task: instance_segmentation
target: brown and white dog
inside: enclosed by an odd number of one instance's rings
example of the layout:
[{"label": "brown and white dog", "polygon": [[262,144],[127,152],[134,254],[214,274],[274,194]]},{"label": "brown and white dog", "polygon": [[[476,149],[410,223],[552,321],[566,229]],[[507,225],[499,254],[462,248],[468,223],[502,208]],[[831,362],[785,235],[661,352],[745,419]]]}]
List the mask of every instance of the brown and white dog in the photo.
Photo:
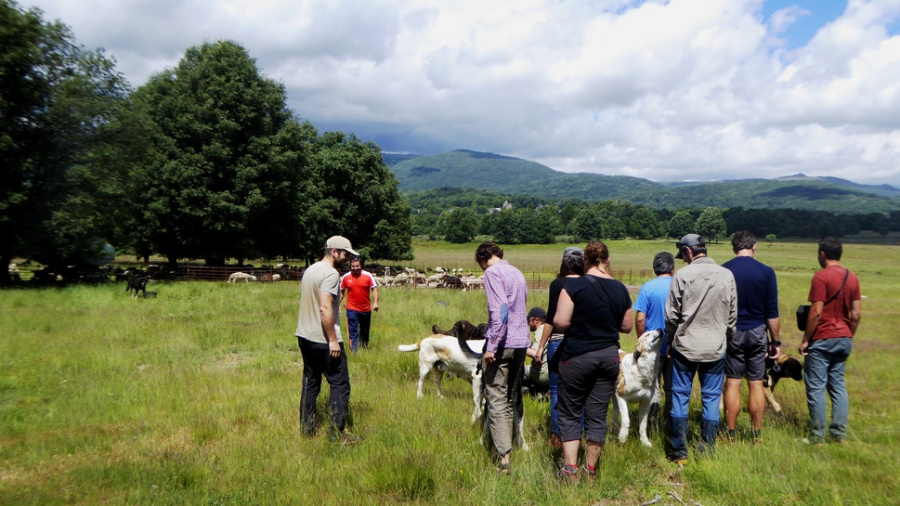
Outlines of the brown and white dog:
[{"label": "brown and white dog", "polygon": [[771,406],[775,413],[780,415],[782,412],[782,407],[775,398],[773,392],[775,387],[781,378],[789,378],[800,382],[803,378],[803,364],[799,359],[791,355],[785,354],[781,354],[777,360],[766,359],[766,375],[763,382],[764,389],[764,393],[767,403]]},{"label": "brown and white dog", "polygon": [[616,385],[616,399],[621,422],[619,434],[619,440],[622,444],[627,440],[630,424],[628,409],[628,402],[639,402],[639,433],[642,444],[648,447],[652,446],[647,436],[648,415],[652,401],[659,402],[659,354],[664,333],[656,329],[646,332],[639,338],[634,353],[629,353],[619,350],[620,362],[620,370]]},{"label": "brown and white dog", "polygon": [[415,344],[398,346],[398,351],[403,352],[419,351],[419,377],[417,389],[417,397],[422,398],[424,379],[433,368],[435,372],[436,391],[439,397],[443,398],[441,391],[441,380],[445,372],[472,381],[473,402],[475,407],[471,419],[471,424],[475,422],[481,414],[482,406],[482,367],[484,340],[477,340],[467,341],[462,337],[458,337],[436,334],[425,338]]},{"label": "brown and white dog", "polygon": [[[454,336],[436,334],[410,345],[398,345],[398,351],[403,352],[419,351],[419,379],[417,387],[417,397],[422,399],[424,379],[431,370],[435,370],[436,391],[439,397],[443,398],[440,388],[442,377],[445,372],[471,381],[474,409],[470,420],[473,425],[484,412],[483,361],[484,340],[466,340],[464,335]],[[520,403],[514,413],[514,437],[519,446],[528,451],[528,446],[524,438],[524,411]],[[484,423],[484,434],[489,435],[489,417],[485,416]]]}]

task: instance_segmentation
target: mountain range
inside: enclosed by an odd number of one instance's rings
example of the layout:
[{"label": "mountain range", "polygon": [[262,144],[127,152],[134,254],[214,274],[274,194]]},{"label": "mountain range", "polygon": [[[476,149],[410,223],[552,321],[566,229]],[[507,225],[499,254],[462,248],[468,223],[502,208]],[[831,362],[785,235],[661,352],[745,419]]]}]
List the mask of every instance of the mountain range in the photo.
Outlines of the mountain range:
[{"label": "mountain range", "polygon": [[773,179],[752,179],[694,182],[661,183],[641,178],[587,173],[564,173],[535,162],[496,154],[463,149],[433,155],[383,154],[383,158],[398,179],[401,193],[446,187],[454,187],[499,192],[512,195],[527,194],[554,199],[571,197],[593,202],[614,199],[625,200],[655,208],[679,209],[685,207],[727,207],[808,209],[850,214],[875,212],[884,214],[900,210],[900,189],[887,185],[864,185],[834,177],[810,177],[800,174]]}]

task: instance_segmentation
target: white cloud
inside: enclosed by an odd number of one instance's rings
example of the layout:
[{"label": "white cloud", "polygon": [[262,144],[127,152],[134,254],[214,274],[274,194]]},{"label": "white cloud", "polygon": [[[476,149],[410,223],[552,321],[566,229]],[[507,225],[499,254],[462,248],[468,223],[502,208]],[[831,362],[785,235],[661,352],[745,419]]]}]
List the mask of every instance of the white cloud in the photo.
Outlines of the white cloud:
[{"label": "white cloud", "polygon": [[658,180],[777,177],[797,172],[844,177],[858,182],[900,184],[897,164],[900,139],[900,38],[887,30],[900,16],[900,4],[891,0],[850,0],[843,16],[821,27],[808,43],[788,52],[781,40],[807,12],[793,6],[762,19],[762,0],[696,0],[589,2],[558,0],[372,0],[238,1],[134,0],[127,2],[92,0],[33,0],[51,18],[58,18],[72,27],[78,41],[89,47],[104,46],[136,87],[153,73],[174,66],[187,48],[211,40],[232,39],[245,46],[265,74],[286,84],[290,107],[322,129],[340,129],[379,143],[385,150],[427,153],[459,148],[490,151],[535,160],[559,170],[633,175]]}]

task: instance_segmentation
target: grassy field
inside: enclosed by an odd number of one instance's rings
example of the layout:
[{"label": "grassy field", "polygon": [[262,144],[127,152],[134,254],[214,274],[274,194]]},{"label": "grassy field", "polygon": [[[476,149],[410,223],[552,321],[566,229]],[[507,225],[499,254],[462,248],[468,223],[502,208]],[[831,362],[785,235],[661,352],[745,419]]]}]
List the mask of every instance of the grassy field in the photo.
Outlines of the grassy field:
[{"label": "grassy field", "polygon": [[[367,438],[355,446],[330,445],[323,432],[309,440],[299,436],[298,409],[302,365],[294,336],[299,292],[297,283],[237,284],[191,282],[150,285],[159,298],[132,300],[121,285],[0,291],[0,504],[595,504],[639,504],[661,494],[661,504],[678,504],[669,491],[701,504],[895,504],[900,493],[900,408],[894,389],[900,387],[900,345],[897,340],[900,246],[846,245],[844,263],[860,276],[864,298],[862,321],[847,373],[852,408],[848,444],[811,448],[798,442],[806,433],[807,412],[802,383],[784,382],[778,386],[785,414],[765,418],[763,445],[719,445],[716,453],[681,469],[665,460],[660,434],[651,435],[655,447],[643,448],[634,436],[624,446],[610,439],[602,457],[600,478],[594,487],[560,488],[555,477],[557,455],[546,446],[548,403],[526,397],[526,430],[531,452],[513,451],[511,476],[496,475],[477,428],[469,425],[471,387],[457,378],[444,381],[445,400],[438,400],[429,381],[422,401],[415,398],[416,354],[396,352],[396,346],[428,336],[431,324],[449,325],[461,318],[486,321],[484,293],[386,287],[382,292],[382,310],[374,318],[371,350],[350,356],[352,431]],[[817,268],[814,243],[763,243],[756,257],[777,269],[786,347],[793,351],[800,339],[793,322],[794,308],[805,300],[809,280]],[[441,243],[416,244],[416,265],[477,268],[472,258],[475,245],[452,246]],[[670,241],[610,242],[614,270],[648,268],[654,252],[673,249]],[[563,246],[508,246],[505,257],[525,271],[553,273]],[[721,263],[732,256],[728,244],[712,245],[711,256]],[[546,305],[546,290],[530,292],[530,305]],[[749,416],[741,414],[738,431],[746,436]],[[626,336],[622,347],[633,347],[634,336]],[[326,410],[324,395],[319,399],[323,418]],[[699,416],[699,405],[692,405],[692,418]]]}]

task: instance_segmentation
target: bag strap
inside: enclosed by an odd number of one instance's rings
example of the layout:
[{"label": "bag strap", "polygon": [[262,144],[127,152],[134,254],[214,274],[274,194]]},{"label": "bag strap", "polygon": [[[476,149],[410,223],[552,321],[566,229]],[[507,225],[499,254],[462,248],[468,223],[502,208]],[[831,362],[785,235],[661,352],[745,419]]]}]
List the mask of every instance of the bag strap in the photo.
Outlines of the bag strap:
[{"label": "bag strap", "polygon": [[[593,276],[585,274],[585,277],[587,277],[596,294],[597,294],[600,299],[605,301],[612,315],[615,319],[617,326],[617,331],[621,326],[624,315],[620,316],[615,312],[609,295],[606,289],[600,281],[599,281]],[[602,296],[597,289],[597,285],[604,291]]]},{"label": "bag strap", "polygon": [[844,279],[841,286],[839,290],[823,304],[823,307],[828,304],[832,302],[836,299],[843,289],[845,285],[849,275],[849,269],[845,269],[845,274]]}]

